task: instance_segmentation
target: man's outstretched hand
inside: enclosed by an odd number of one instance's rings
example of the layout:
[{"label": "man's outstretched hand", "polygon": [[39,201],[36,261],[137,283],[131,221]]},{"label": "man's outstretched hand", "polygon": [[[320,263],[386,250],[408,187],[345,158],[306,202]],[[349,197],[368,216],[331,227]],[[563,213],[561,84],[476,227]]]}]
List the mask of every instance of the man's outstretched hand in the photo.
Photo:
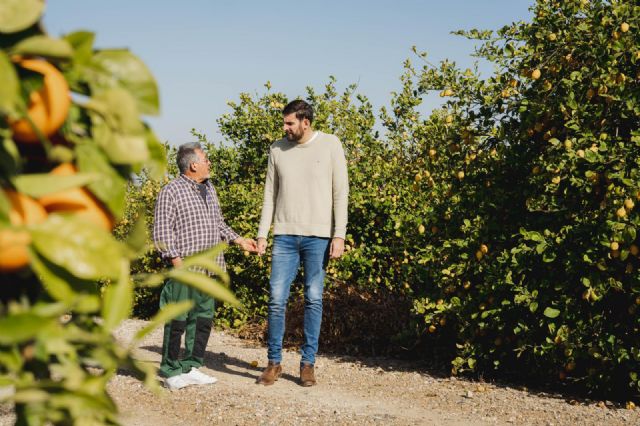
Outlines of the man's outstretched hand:
[{"label": "man's outstretched hand", "polygon": [[258,246],[255,240],[241,237],[240,237],[235,240],[234,239],[234,243],[238,245],[244,250],[249,252],[258,253]]},{"label": "man's outstretched hand", "polygon": [[267,241],[266,238],[258,238],[257,241],[257,253],[258,255],[262,255],[265,253],[267,245]]}]

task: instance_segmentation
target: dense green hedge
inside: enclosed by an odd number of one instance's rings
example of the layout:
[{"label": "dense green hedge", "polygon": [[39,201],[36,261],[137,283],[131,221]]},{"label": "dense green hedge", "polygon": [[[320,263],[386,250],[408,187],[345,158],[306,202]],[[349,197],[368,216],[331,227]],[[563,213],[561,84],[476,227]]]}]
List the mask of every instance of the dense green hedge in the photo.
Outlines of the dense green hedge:
[{"label": "dense green hedge", "polygon": [[[460,34],[479,41],[478,55],[496,64],[496,73],[483,80],[474,69],[461,70],[448,61],[430,65],[425,54],[415,51],[421,67],[406,62],[400,89],[380,113],[383,134],[379,134],[370,102],[350,87],[338,94],[333,78],[321,94],[309,89],[306,98],[317,108],[316,128],[339,135],[347,152],[351,188],[346,257],[328,268],[330,280],[372,295],[384,288],[386,293],[413,302],[412,323],[408,319],[394,331],[405,339],[425,341],[451,355],[452,372],[516,371],[622,397],[638,393],[640,360],[638,254],[637,230],[640,220],[634,205],[640,194],[638,160],[640,152],[638,66],[640,59],[640,9],[630,1],[537,1],[529,23],[514,23],[494,32],[472,30]],[[214,167],[213,176],[228,222],[241,233],[254,236],[258,222],[268,146],[281,136],[281,108],[289,99],[268,89],[262,96],[240,95],[239,101],[230,103],[231,112],[217,120],[225,142],[208,148]],[[247,257],[232,248],[227,254],[235,292],[246,303],[243,312],[224,307],[218,313],[219,321],[235,326],[264,317],[269,258]],[[143,178],[143,184],[130,193],[130,204],[151,208],[159,185]],[[443,106],[425,117],[419,112],[424,97],[438,94],[443,98]],[[141,269],[157,267],[152,255],[140,262]]]}]

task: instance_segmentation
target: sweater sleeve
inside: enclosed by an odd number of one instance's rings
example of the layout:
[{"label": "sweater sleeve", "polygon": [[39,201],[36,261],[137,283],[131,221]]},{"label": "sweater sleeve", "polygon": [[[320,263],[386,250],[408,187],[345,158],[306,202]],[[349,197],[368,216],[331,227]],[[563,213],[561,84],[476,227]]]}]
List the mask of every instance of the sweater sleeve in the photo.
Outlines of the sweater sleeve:
[{"label": "sweater sleeve", "polygon": [[210,185],[213,195],[213,201],[215,212],[216,217],[219,224],[220,234],[223,240],[228,243],[235,241],[235,240],[241,236],[235,232],[229,225],[227,225],[224,219],[217,194],[217,192],[213,186],[214,185]]},{"label": "sweater sleeve", "polygon": [[278,194],[278,181],[273,149],[272,148],[269,157],[264,192],[263,204],[259,228],[257,238],[267,238],[273,219],[276,199]]},{"label": "sweater sleeve", "polygon": [[339,140],[337,140],[335,148],[332,153],[332,175],[333,216],[333,224],[332,237],[337,237],[345,239],[346,235],[346,230],[348,218],[348,194],[349,190],[347,165],[343,148]]}]

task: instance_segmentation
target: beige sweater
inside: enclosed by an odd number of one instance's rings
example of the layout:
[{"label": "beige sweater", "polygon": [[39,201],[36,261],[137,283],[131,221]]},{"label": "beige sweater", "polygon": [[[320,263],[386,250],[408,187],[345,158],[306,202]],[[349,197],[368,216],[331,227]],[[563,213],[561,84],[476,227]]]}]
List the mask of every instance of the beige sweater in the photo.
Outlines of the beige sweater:
[{"label": "beige sweater", "polygon": [[312,139],[302,144],[290,141],[285,138],[277,141],[271,145],[264,193],[264,198],[258,236],[266,239],[272,222],[274,226],[273,233],[277,235],[287,234],[304,236],[335,237],[345,238],[347,221],[348,184],[347,167],[343,149],[339,140],[336,136],[317,131]]}]

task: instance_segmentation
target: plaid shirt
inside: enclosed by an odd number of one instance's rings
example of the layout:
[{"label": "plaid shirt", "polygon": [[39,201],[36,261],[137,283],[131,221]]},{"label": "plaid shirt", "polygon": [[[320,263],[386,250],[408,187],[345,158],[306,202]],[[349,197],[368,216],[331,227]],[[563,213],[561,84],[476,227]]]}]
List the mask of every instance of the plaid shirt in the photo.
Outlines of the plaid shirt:
[{"label": "plaid shirt", "polygon": [[[153,234],[154,244],[166,261],[178,256],[183,258],[210,248],[223,241],[230,242],[240,237],[224,221],[215,189],[209,181],[204,182],[207,188],[207,203],[203,198],[198,189],[199,184],[184,175],[180,175],[160,190],[155,208]],[[224,256],[220,254],[217,259],[218,264],[225,268]]]}]

